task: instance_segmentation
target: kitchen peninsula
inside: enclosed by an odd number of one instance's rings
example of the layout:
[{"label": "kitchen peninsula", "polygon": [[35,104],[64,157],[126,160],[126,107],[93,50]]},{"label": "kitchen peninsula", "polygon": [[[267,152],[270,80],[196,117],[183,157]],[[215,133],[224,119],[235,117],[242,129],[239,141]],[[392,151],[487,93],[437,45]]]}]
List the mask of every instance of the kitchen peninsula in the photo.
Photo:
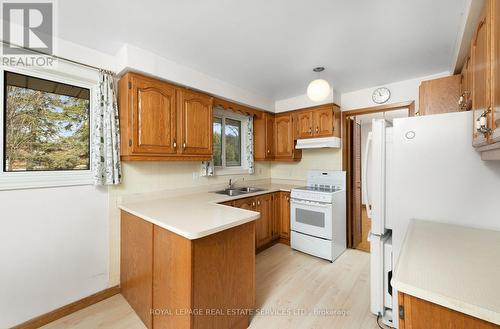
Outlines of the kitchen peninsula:
[{"label": "kitchen peninsula", "polygon": [[[119,206],[121,210],[121,291],[123,295],[148,328],[247,328],[250,320],[249,310],[253,309],[255,305],[255,222],[261,215],[257,212],[219,204],[239,198],[204,191],[200,193],[164,197],[134,202],[126,202]],[[248,193],[246,197],[290,189],[290,186],[268,186],[256,193]]]}]

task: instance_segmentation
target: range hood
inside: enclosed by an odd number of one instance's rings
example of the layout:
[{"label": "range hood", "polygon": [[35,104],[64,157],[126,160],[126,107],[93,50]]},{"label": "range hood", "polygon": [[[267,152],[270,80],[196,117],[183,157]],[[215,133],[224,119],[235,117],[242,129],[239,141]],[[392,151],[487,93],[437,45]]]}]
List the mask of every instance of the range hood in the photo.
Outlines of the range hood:
[{"label": "range hood", "polygon": [[302,149],[325,148],[341,148],[341,139],[337,137],[326,137],[322,138],[297,139],[296,149]]}]

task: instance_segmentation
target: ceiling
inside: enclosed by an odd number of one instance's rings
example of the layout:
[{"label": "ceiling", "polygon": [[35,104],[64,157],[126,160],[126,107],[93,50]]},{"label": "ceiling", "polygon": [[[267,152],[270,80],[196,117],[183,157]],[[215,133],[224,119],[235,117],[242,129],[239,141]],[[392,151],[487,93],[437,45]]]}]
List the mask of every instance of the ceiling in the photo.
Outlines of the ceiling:
[{"label": "ceiling", "polygon": [[450,70],[467,0],[206,0],[144,0],[140,1],[98,0],[65,0],[58,2],[58,37],[113,55],[125,42],[144,49],[166,58],[265,97],[276,100],[303,94],[309,81],[316,76],[311,70],[316,66],[324,66],[327,70],[322,74],[340,93]]}]

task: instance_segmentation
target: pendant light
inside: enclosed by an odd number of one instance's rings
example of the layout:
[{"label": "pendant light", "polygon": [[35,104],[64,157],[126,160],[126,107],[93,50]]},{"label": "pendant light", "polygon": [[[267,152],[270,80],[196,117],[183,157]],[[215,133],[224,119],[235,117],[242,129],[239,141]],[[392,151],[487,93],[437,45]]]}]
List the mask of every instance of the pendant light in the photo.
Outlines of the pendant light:
[{"label": "pendant light", "polygon": [[[330,92],[330,85],[326,80],[322,79],[315,79],[308,84],[307,91],[307,95],[311,100],[315,102],[319,102],[325,100],[329,96]],[[317,67],[312,70],[317,73],[324,71],[324,67]]]}]

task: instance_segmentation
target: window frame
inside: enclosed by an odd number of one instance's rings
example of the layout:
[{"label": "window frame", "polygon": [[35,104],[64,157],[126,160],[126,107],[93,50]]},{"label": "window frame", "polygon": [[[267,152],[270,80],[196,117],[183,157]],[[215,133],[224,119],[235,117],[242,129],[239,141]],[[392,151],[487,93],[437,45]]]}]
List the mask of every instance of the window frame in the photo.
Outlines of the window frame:
[{"label": "window frame", "polygon": [[[65,66],[60,64],[56,68],[50,69],[32,68],[10,67],[0,65],[0,89],[3,94],[0,98],[0,156],[2,160],[0,163],[0,191],[5,190],[40,188],[87,185],[93,185],[92,162],[92,143],[94,128],[94,99],[98,85],[98,77],[97,72],[89,73],[89,69],[79,68],[71,68],[66,71]],[[89,169],[73,170],[41,171],[30,171],[4,172],[4,165],[5,151],[4,147],[5,131],[4,122],[6,94],[5,93],[5,73],[6,71],[71,85],[88,89],[90,90],[89,118]]]},{"label": "window frame", "polygon": [[[247,124],[249,119],[247,116],[233,112],[229,110],[226,110],[219,108],[214,109],[213,117],[215,117],[222,119],[221,136],[221,160],[222,166],[214,166],[214,175],[224,175],[245,174],[249,174],[249,165],[247,159],[246,145],[247,141],[245,137],[248,132]],[[241,140],[240,150],[241,158],[241,166],[226,166],[225,155],[225,134],[224,136],[225,120],[227,118],[232,120],[236,120],[241,122],[241,132],[240,130]]]}]

